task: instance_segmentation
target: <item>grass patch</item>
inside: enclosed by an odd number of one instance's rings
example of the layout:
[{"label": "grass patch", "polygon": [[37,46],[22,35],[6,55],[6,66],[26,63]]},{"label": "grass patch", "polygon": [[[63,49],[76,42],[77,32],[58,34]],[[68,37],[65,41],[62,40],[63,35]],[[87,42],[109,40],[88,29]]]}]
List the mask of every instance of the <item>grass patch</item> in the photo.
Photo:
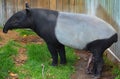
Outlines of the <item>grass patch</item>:
[{"label": "grass patch", "polygon": [[111,71],[112,71],[113,75],[117,76],[114,78],[116,79],[120,79],[120,67],[119,69],[118,65],[116,65],[106,57],[104,56],[105,63],[108,65],[113,67]]},{"label": "grass patch", "polygon": [[30,35],[36,35],[36,33],[29,29],[17,29],[16,32],[20,33],[18,34],[22,36],[27,35],[27,36]]},{"label": "grass patch", "polygon": [[3,26],[0,26],[0,29],[3,29]]},{"label": "grass patch", "polygon": [[[18,69],[18,72],[20,79],[30,78],[31,79],[70,79],[70,76],[74,71],[73,63],[74,64],[76,60],[76,57],[74,53],[73,54],[74,50],[67,47],[66,46],[67,58],[68,62],[67,65],[64,66],[60,65],[59,65],[56,67],[51,66],[51,56],[47,48],[46,44],[39,45],[37,44],[38,45],[34,44],[29,44],[26,46],[27,50],[28,59],[27,61],[24,65],[16,69]],[[44,69],[43,67],[44,65]]]},{"label": "grass patch", "polygon": [[8,77],[9,72],[14,71],[14,70],[15,65],[14,67],[13,57],[12,59],[13,55],[16,55],[17,54],[17,50],[14,46],[18,45],[14,43],[16,42],[10,41],[9,40],[8,44],[7,44],[3,47],[0,48],[0,79],[6,79],[7,75]]},{"label": "grass patch", "polygon": [[115,79],[120,79],[120,68],[116,66],[115,68],[114,66],[113,72],[116,76]]}]

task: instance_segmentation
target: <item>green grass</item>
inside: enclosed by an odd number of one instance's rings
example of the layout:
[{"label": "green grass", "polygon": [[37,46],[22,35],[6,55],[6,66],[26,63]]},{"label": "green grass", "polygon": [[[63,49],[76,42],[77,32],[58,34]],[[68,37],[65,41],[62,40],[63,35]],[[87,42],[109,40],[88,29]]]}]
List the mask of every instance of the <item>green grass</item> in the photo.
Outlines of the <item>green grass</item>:
[{"label": "green grass", "polygon": [[[65,64],[64,66],[59,64],[59,65],[55,67],[51,66],[51,57],[46,45],[46,44],[39,45],[37,44],[38,45],[34,44],[29,44],[25,47],[27,48],[28,59],[26,63],[20,68],[19,66],[18,71],[19,76],[20,74],[20,79],[30,78],[31,79],[70,79],[70,76],[74,71],[73,63],[74,64],[76,60],[76,57],[74,53],[72,52],[74,52],[73,49],[71,49],[67,47],[66,46],[67,54],[67,58],[68,62],[66,66]],[[42,68],[42,66],[43,64],[44,68]],[[23,72],[20,71],[25,71]],[[43,73],[42,71],[43,69]],[[26,75],[25,73],[26,71]]]},{"label": "green grass", "polygon": [[120,68],[118,67],[114,67],[113,72],[116,76],[115,79],[120,79]]},{"label": "green grass", "polygon": [[[66,66],[65,64],[64,66],[59,64],[59,65],[55,67],[51,66],[51,56],[49,52],[45,43],[40,45],[38,44],[34,44],[32,43],[25,46],[26,50],[27,48],[27,52],[26,52],[28,57],[27,61],[21,66],[15,66],[13,58],[13,56],[17,55],[18,48],[22,46],[21,45],[13,41],[9,41],[6,45],[0,48],[0,64],[1,62],[0,67],[0,79],[4,79],[8,78],[10,72],[17,73],[19,77],[19,79],[24,79],[28,78],[33,79],[70,79],[70,75],[74,72],[74,68],[73,65],[75,62],[77,58],[76,57],[74,53],[73,54],[74,50],[73,49],[66,47],[67,57],[68,62]],[[43,67],[44,65],[44,69]]]},{"label": "green grass", "polygon": [[3,26],[0,25],[0,29],[3,29]]},{"label": "green grass", "polygon": [[16,44],[12,41],[9,41],[8,44],[7,44],[3,47],[0,48],[0,79],[4,79],[8,76],[9,72],[14,71],[14,66],[15,68],[13,60],[13,55],[16,55],[17,54],[17,50],[14,46],[18,45]]},{"label": "green grass", "polygon": [[119,69],[118,65],[116,65],[112,62],[106,57],[104,56],[105,63],[108,65],[113,67],[111,71],[112,71],[113,75],[115,75],[115,79],[120,79],[120,67]]},{"label": "green grass", "polygon": [[27,36],[30,35],[36,35],[36,33],[29,29],[24,29],[20,30],[22,29],[17,29],[16,32],[20,33],[18,34],[22,36],[27,35]]}]

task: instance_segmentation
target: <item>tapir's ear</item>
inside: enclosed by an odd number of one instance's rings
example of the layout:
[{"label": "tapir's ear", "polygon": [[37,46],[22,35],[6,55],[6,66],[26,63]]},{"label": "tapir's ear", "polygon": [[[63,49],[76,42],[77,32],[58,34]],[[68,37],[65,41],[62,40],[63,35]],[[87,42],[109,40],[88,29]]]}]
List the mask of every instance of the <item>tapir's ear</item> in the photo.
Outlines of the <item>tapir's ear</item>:
[{"label": "tapir's ear", "polygon": [[26,14],[29,16],[31,16],[31,12],[29,8],[26,8]]},{"label": "tapir's ear", "polygon": [[30,8],[28,2],[25,2],[26,9],[26,13],[29,17],[31,15]]},{"label": "tapir's ear", "polygon": [[25,9],[30,8],[28,2],[25,2],[25,6],[27,8]]}]

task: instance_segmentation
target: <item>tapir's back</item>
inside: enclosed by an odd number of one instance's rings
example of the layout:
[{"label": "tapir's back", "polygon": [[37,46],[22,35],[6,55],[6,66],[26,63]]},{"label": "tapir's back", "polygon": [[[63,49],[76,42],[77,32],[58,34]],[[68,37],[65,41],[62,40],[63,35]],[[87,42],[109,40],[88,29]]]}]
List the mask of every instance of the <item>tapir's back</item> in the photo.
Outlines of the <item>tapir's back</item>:
[{"label": "tapir's back", "polygon": [[74,48],[80,49],[84,48],[86,44],[92,41],[99,39],[105,39],[110,37],[117,32],[113,29],[113,27],[112,26],[100,19],[94,16],[92,16],[81,14],[77,14],[69,13],[59,12],[59,13],[56,25],[55,32],[57,38],[59,42],[61,42],[63,44],[70,46]]}]

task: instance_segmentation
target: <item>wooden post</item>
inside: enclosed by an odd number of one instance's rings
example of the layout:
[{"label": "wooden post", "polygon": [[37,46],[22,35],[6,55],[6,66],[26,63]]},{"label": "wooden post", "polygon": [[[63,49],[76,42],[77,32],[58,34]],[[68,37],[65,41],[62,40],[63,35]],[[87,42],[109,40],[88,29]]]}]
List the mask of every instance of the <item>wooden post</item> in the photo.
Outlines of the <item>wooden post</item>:
[{"label": "wooden post", "polygon": [[64,11],[68,12],[69,10],[69,6],[68,8],[69,5],[68,0],[63,0],[63,4],[62,2],[63,6],[62,4],[63,8],[62,6],[63,11]]},{"label": "wooden post", "polygon": [[70,0],[70,12],[75,12],[75,0]]},{"label": "wooden post", "polygon": [[6,0],[2,0],[3,4],[4,13],[5,21],[7,18],[7,4]]},{"label": "wooden post", "polygon": [[16,11],[16,9],[15,6],[16,8],[15,4],[15,0],[12,0],[13,4],[13,13],[17,12]]},{"label": "wooden post", "polygon": [[62,11],[63,7],[63,4],[62,4],[64,0],[57,0],[56,4],[57,6],[57,10],[58,10]]},{"label": "wooden post", "polygon": [[44,0],[39,0],[37,3],[37,7],[41,7],[39,8],[43,7],[42,1]]},{"label": "wooden post", "polygon": [[49,6],[50,4],[50,9],[54,10],[58,9],[56,7],[56,0],[50,0]]},{"label": "wooden post", "polygon": [[49,0],[43,0],[43,2],[44,8],[50,9],[49,8],[49,2],[50,4]]}]

